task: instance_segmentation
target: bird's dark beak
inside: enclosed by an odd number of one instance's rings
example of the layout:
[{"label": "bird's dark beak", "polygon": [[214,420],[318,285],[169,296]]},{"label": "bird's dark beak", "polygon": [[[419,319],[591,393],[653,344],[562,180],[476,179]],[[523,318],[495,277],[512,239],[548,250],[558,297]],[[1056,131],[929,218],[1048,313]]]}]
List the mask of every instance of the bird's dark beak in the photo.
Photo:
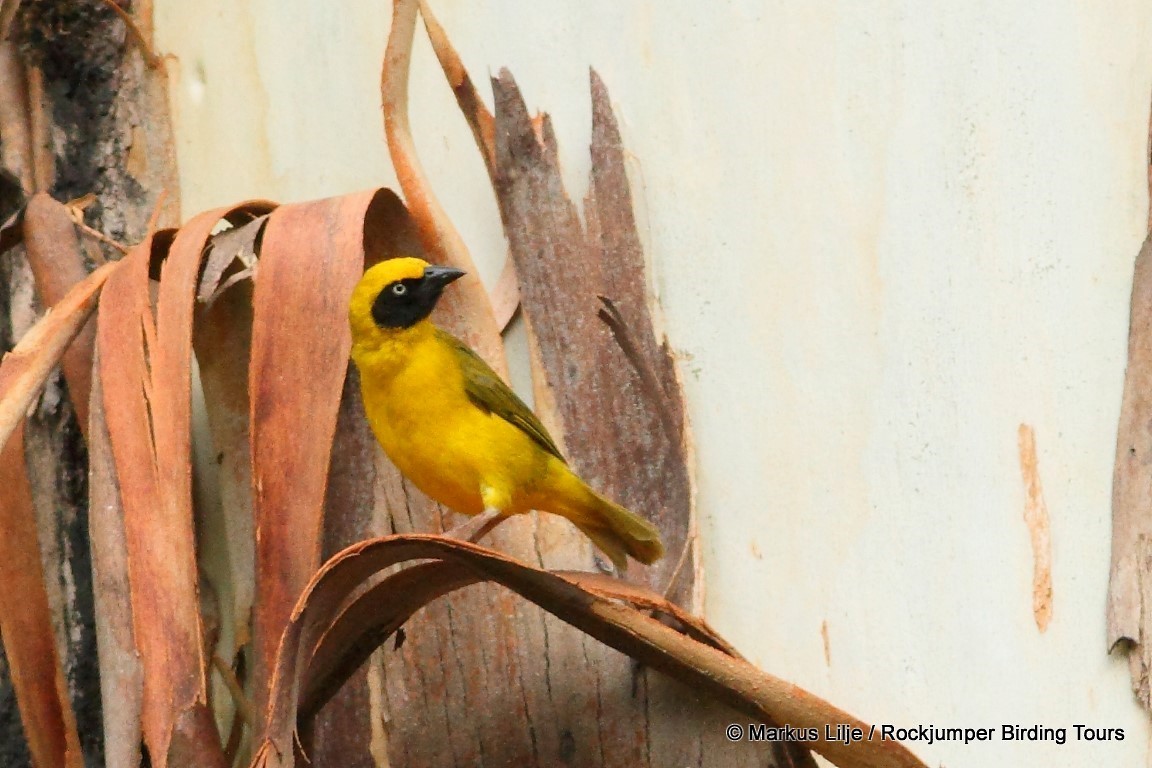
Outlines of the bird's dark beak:
[{"label": "bird's dark beak", "polygon": [[450,283],[465,275],[465,271],[452,267],[430,265],[425,268],[423,275],[424,281],[429,288],[437,292]]}]

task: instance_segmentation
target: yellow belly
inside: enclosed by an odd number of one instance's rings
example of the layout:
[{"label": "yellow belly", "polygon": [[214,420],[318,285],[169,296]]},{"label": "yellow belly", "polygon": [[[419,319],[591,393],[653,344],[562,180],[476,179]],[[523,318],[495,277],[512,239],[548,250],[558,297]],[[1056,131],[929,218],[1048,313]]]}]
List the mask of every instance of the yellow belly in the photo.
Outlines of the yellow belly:
[{"label": "yellow belly", "polygon": [[542,450],[518,428],[474,405],[468,398],[458,369],[431,347],[402,366],[374,365],[370,354],[360,354],[357,360],[366,415],[379,442],[395,466],[428,496],[458,512],[474,516],[490,506],[511,515],[529,510],[540,502],[538,491],[557,470],[567,474],[566,466]]}]

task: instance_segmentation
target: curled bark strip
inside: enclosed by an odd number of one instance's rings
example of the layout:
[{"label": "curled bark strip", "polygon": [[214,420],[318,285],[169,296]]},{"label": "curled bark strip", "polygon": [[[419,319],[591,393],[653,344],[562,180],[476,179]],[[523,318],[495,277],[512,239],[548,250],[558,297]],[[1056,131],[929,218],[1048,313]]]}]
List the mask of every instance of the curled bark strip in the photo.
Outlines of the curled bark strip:
[{"label": "curled bark strip", "polygon": [[254,704],[261,715],[276,647],[295,601],[320,562],[322,514],[333,438],[351,343],[347,315],[348,299],[363,270],[365,219],[376,190],[325,200],[282,206],[270,215],[264,234],[253,301],[252,353],[248,376],[250,403],[250,438],[256,534],[256,596],[253,620],[254,646]]},{"label": "curled bark strip", "polygon": [[[385,642],[420,608],[438,598],[460,589],[484,581],[483,576],[462,563],[446,561],[410,566],[357,596],[344,607],[329,629],[320,640],[310,662],[307,687],[302,696],[300,719],[306,720],[319,710],[352,673],[374,650]],[[553,571],[557,575],[598,596],[621,601],[639,609],[653,612],[672,622],[671,626],[698,641],[714,647],[735,658],[742,659],[741,655],[702,620],[685,612],[679,607],[647,589],[602,574],[573,571]]]},{"label": "curled bark strip", "polygon": [[424,20],[429,39],[449,85],[455,96],[462,113],[467,121],[490,176],[495,177],[495,124],[493,115],[484,103],[446,32],[432,13],[429,3],[425,0],[419,0],[420,15]]},{"label": "curled bark strip", "polygon": [[[81,249],[71,217],[66,207],[46,194],[41,193],[32,197],[26,208],[23,221],[24,241],[28,258],[41,302],[44,306],[52,306],[62,299],[71,288],[83,280],[87,274]],[[62,366],[70,397],[81,429],[86,436],[88,428],[88,411],[92,377],[92,365],[95,337],[95,322],[89,321],[82,328],[62,358]]]},{"label": "curled bark strip", "polygon": [[[461,564],[489,580],[505,586],[594,638],[714,697],[757,721],[815,728],[822,736],[825,723],[848,723],[868,731],[868,725],[803,690],[705,644],[699,643],[632,607],[587,591],[561,576],[529,566],[482,547],[437,536],[413,535],[385,537],[358,543],[329,560],[310,583],[297,604],[281,642],[268,709],[266,736],[254,760],[254,766],[294,766],[293,737],[301,694],[308,685],[308,663],[318,644],[338,619],[342,605],[360,584],[377,572],[409,560],[429,558]],[[850,746],[821,738],[806,744],[842,768],[924,768],[924,764],[897,742],[874,740]],[[437,590],[426,583],[439,577],[430,570],[424,582],[427,595]],[[445,581],[462,578],[462,570],[448,571]],[[401,612],[412,606],[401,604]]]},{"label": "curled bark strip", "polygon": [[734,658],[743,660],[743,656],[721,636],[703,619],[689,613],[663,595],[658,594],[640,585],[634,584],[600,573],[569,571],[557,571],[556,573],[588,591],[603,597],[622,601],[636,608],[649,611],[672,622],[672,626],[697,641],[716,648]]},{"label": "curled bark strip", "polygon": [[[96,628],[100,670],[105,761],[107,768],[139,768],[141,757],[142,669],[134,637],[124,513],[103,405],[103,395],[100,376],[93,379],[88,437],[89,471],[89,532],[92,555]],[[95,365],[99,365],[97,350]]]},{"label": "curled bark strip", "polygon": [[[494,185],[496,178],[495,153],[495,120],[476,88],[456,50],[450,41],[445,31],[433,14],[428,1],[420,0],[420,10],[431,44],[459,107],[469,126],[490,178]],[[497,328],[501,331],[505,330],[517,311],[520,302],[519,287],[514,261],[508,257],[490,297]]]},{"label": "curled bark strip", "polygon": [[0,632],[26,740],[34,764],[46,768],[81,768],[84,764],[77,728],[57,647],[41,558],[33,500],[27,477],[21,424],[0,453],[0,585]]},{"label": "curled bark strip", "polygon": [[506,363],[493,310],[466,245],[435,196],[419,161],[411,134],[408,113],[408,83],[412,44],[420,0],[396,0],[381,79],[381,90],[387,143],[396,174],[424,248],[431,259],[465,270],[468,274],[457,282],[461,288],[445,296],[438,309],[441,320],[449,329],[466,340],[497,372],[506,377]]},{"label": "curled bark strip", "polygon": [[26,68],[28,88],[29,118],[29,129],[32,143],[33,191],[42,192],[50,190],[56,179],[56,158],[52,146],[52,132],[51,107],[46,93],[43,73],[39,67],[29,64]]},{"label": "curled bark strip", "polygon": [[[145,674],[142,728],[152,753],[166,755],[174,716],[168,714],[168,702],[177,707],[197,697],[197,655],[186,661],[189,647],[199,653],[199,623],[196,615],[194,561],[191,552],[190,510],[167,498],[164,505],[157,504],[162,489],[157,476],[151,412],[153,389],[144,352],[155,354],[155,331],[149,297],[148,274],[153,239],[151,235],[119,263],[118,280],[109,281],[110,301],[103,303],[98,322],[98,338],[102,353],[100,375],[105,398],[104,405],[124,508],[133,614],[150,613],[150,621],[135,619],[135,628]],[[160,505],[163,509],[151,531],[139,521]],[[185,669],[177,691],[175,665]],[[159,543],[160,556],[150,555]]]},{"label": "curled bark strip", "polygon": [[[0,580],[5,586],[0,595],[0,628],[31,756],[37,765],[65,768],[84,765],[77,728],[57,647],[42,564],[34,510],[26,470],[21,426],[0,452]],[[63,314],[69,292],[87,278],[71,221],[63,206],[44,195],[37,195],[29,202],[22,219],[23,237],[37,290],[44,305],[56,308],[56,320],[68,320]],[[59,350],[81,428],[86,431],[94,329],[88,320],[77,327],[75,339]],[[76,312],[87,317],[91,310],[90,304]]]},{"label": "curled bark strip", "polygon": [[[1152,579],[1152,559],[1148,556],[1152,539],[1152,520],[1146,512],[1152,507],[1152,477],[1148,468],[1152,463],[1152,292],[1152,232],[1149,233],[1135,259],[1130,306],[1128,353],[1117,438],[1112,494],[1112,547],[1107,609],[1107,637],[1109,654],[1121,646],[1128,655],[1133,690],[1146,709],[1152,708],[1152,693],[1149,682],[1152,672],[1152,611],[1146,609],[1146,586]],[[1152,192],[1152,117],[1150,113],[1145,159],[1147,163],[1147,186]],[[1152,209],[1150,205],[1148,213],[1148,227],[1152,231]]]},{"label": "curled bark strip", "polygon": [[[1127,653],[1133,691],[1146,709],[1152,709],[1152,591],[1152,517],[1148,514],[1152,506],[1152,235],[1150,231],[1135,259],[1131,296],[1127,361],[1118,428],[1112,492],[1112,541],[1106,627],[1109,654],[1120,647]],[[1148,189],[1152,192],[1152,118],[1150,114],[1146,152]],[[1152,209],[1150,205],[1147,223],[1152,230]]]},{"label": "curled bark strip", "polygon": [[476,573],[461,563],[439,561],[414,565],[388,577],[351,601],[344,607],[320,640],[310,661],[307,677],[308,684],[302,695],[299,716],[301,720],[306,720],[318,712],[354,671],[365,662],[373,651],[384,643],[418,610],[435,599],[482,580]]},{"label": "curled bark strip", "polygon": [[249,420],[248,372],[251,344],[253,285],[242,278],[228,287],[235,277],[251,277],[260,237],[274,203],[259,200],[227,217],[234,227],[211,237],[197,291],[193,343],[199,370],[214,461],[201,469],[208,474],[215,470],[215,487],[219,490],[220,506],[209,505],[200,523],[206,536],[215,534],[216,541],[227,553],[227,575],[205,574],[206,578],[218,577],[217,589],[222,602],[222,639],[217,651],[229,659],[251,639],[251,612],[254,599],[255,568],[254,563],[255,529],[252,505],[252,486]]},{"label": "curled bark strip", "polygon": [[39,321],[4,358],[0,366],[0,445],[5,444],[21,421],[50,374],[94,310],[97,298],[106,281],[115,270],[117,264],[109,264],[95,271],[78,284]]},{"label": "curled bark strip", "polygon": [[[376,455],[380,448],[365,418],[358,371],[355,365],[349,361],[341,399],[326,488],[321,557],[326,559],[357,541],[393,532],[391,522],[376,512],[378,474],[375,467]],[[366,657],[352,668],[335,693],[314,720],[306,720],[301,739],[305,744],[305,750],[317,768],[344,768],[355,765],[377,766],[387,748],[387,738],[380,725],[392,717],[385,704],[384,690],[386,683],[381,659],[365,664]]]},{"label": "curled bark strip", "polygon": [[[111,294],[102,307],[98,324],[104,404],[123,505],[136,638],[144,667],[143,732],[155,765],[166,766],[175,740],[202,750],[201,759],[209,765],[224,761],[214,726],[198,712],[207,708],[206,667],[202,645],[191,494],[190,402],[192,326],[194,303],[206,241],[221,219],[252,206],[248,204],[201,213],[174,235],[166,231],[150,236],[130,252],[110,281]],[[156,270],[160,284],[153,316],[149,275]],[[182,747],[171,754],[183,755]]]},{"label": "curled bark strip", "polygon": [[198,702],[177,714],[168,750],[163,761],[153,759],[153,764],[163,764],[176,768],[230,768],[224,757],[212,712],[206,704]]},{"label": "curled bark strip", "polygon": [[[267,221],[267,213],[250,221],[213,237],[206,258],[197,294],[197,300],[209,306],[231,283],[225,284],[225,273],[239,263],[241,270],[246,269],[250,270],[255,266],[258,244]],[[234,277],[238,273],[234,271],[229,274]]]},{"label": "curled bark strip", "polygon": [[206,503],[198,512],[202,556],[210,547],[227,555],[212,558],[210,567],[202,560],[203,578],[213,585],[220,601],[221,636],[214,652],[226,659],[235,659],[237,651],[251,641],[251,614],[254,597],[255,570],[254,561],[255,535],[252,499],[248,382],[252,317],[252,283],[242,282],[226,292],[215,294],[210,305],[197,306],[193,343],[198,364],[210,444],[201,456],[210,459],[195,467],[218,493],[219,503]]},{"label": "curled bark strip", "polygon": [[[164,356],[162,344],[174,345],[171,328],[157,328],[152,315],[148,274],[155,236],[150,236],[127,255],[109,285],[109,300],[102,304],[98,325],[104,405],[124,511],[135,636],[144,669],[142,724],[144,736],[155,765],[166,766],[178,714],[206,702],[189,479],[184,476],[190,461],[186,446],[188,382],[179,372],[161,368],[160,359],[178,359],[175,349]],[[184,411],[184,418],[176,424],[172,415]],[[185,453],[174,453],[183,444]]]},{"label": "curled bark strip", "polygon": [[400,256],[426,256],[416,223],[399,197],[390,189],[382,188],[377,190],[369,205],[364,224],[364,238],[365,270],[385,259]]}]

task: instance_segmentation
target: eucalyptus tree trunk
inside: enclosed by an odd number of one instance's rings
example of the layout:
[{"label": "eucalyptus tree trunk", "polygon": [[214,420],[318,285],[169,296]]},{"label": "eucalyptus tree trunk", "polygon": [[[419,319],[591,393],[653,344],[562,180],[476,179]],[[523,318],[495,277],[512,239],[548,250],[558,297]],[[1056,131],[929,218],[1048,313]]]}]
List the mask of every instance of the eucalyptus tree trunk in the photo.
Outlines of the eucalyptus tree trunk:
[{"label": "eucalyptus tree trunk", "polygon": [[[163,73],[152,67],[121,17],[101,0],[7,0],[0,9],[0,77],[0,215],[6,222],[35,192],[46,192],[59,201],[79,200],[86,225],[120,242],[134,242],[142,236],[162,190],[166,191],[162,220],[175,221],[178,202]],[[39,543],[50,607],[69,695],[74,708],[86,766],[103,766],[104,750],[88,524],[87,453],[63,377],[56,373],[35,405],[23,431],[28,480],[35,506]],[[22,245],[0,256],[0,343],[10,349],[43,311]],[[32,765],[5,658],[0,658],[0,764],[14,768]],[[120,254],[94,238],[83,243],[89,267]],[[144,2],[118,4],[135,15],[140,28],[147,34],[152,10]]]}]

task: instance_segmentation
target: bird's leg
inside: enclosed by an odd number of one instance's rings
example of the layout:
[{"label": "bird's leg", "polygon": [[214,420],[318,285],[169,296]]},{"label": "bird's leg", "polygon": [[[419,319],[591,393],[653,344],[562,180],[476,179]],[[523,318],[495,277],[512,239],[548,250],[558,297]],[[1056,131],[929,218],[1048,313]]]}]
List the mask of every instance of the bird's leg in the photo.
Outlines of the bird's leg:
[{"label": "bird's leg", "polygon": [[444,535],[453,538],[476,543],[489,533],[507,518],[499,509],[491,508],[486,508],[483,512],[464,523],[446,531]]}]

